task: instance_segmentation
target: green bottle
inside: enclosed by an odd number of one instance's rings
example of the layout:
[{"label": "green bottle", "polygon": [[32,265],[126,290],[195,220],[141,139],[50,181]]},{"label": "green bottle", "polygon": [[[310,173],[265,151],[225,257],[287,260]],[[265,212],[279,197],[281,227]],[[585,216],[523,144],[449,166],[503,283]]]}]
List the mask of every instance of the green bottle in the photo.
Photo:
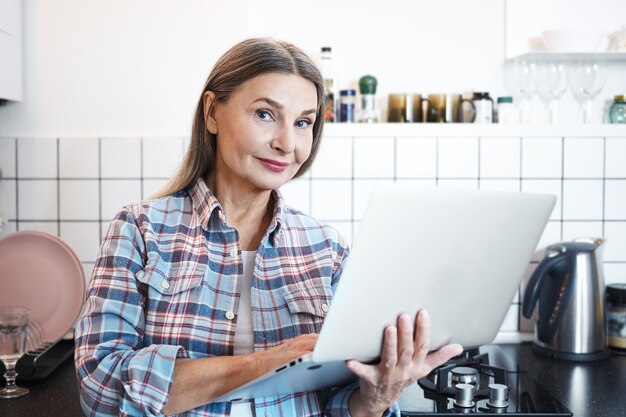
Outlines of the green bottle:
[{"label": "green bottle", "polygon": [[371,75],[365,75],[359,79],[359,88],[361,96],[361,108],[358,119],[358,122],[365,123],[375,123],[379,121],[378,112],[376,109],[376,97],[377,79]]}]

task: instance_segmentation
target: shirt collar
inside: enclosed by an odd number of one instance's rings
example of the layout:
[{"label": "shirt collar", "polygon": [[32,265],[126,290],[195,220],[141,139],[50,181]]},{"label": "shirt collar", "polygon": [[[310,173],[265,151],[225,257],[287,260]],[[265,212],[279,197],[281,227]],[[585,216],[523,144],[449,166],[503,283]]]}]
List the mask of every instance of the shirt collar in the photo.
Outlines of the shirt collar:
[{"label": "shirt collar", "polygon": [[[195,184],[189,188],[189,194],[191,198],[193,207],[200,222],[200,224],[204,229],[208,229],[209,220],[213,212],[217,210],[218,217],[223,211],[221,204],[202,178],[198,178]],[[284,223],[285,203],[281,193],[277,190],[272,190],[272,196],[275,202],[275,206],[270,225],[267,231],[267,235],[275,247],[278,243],[281,228]]]}]

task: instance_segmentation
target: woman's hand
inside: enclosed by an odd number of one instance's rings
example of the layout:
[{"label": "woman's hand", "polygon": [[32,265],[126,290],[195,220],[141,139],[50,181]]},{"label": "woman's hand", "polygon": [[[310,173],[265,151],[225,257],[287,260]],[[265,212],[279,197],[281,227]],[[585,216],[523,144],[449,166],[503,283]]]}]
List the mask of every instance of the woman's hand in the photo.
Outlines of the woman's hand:
[{"label": "woman's hand", "polygon": [[347,367],[360,378],[360,385],[359,390],[355,391],[350,400],[350,413],[354,416],[381,416],[398,398],[404,389],[434,369],[462,352],[462,347],[457,344],[447,345],[434,352],[428,353],[430,341],[430,321],[427,311],[423,310],[418,313],[414,333],[409,314],[398,315],[397,326],[389,326],[385,329],[383,346],[380,363],[376,365],[369,365],[353,360],[346,361]]},{"label": "woman's hand", "polygon": [[260,376],[279,366],[291,360],[312,352],[319,334],[306,334],[298,336],[279,345],[255,354],[256,364]]}]

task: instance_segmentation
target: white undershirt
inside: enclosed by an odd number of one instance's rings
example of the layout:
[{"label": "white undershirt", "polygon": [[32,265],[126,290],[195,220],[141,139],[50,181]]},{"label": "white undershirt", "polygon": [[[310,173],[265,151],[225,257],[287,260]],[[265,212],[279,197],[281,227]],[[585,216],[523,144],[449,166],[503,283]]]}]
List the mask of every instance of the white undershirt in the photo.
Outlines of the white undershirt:
[{"label": "white undershirt", "polygon": [[[240,296],[234,340],[234,355],[239,355],[254,352],[254,344],[252,324],[252,317],[250,296],[256,255],[257,251],[242,251],[243,269],[243,275],[238,285]],[[231,416],[242,417],[253,417],[252,402],[232,403]]]}]

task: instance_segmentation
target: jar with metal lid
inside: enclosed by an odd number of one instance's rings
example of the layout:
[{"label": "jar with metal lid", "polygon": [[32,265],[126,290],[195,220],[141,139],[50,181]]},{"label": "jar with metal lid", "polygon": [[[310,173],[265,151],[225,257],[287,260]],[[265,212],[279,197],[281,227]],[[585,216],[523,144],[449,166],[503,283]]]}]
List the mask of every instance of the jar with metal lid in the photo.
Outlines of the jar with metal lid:
[{"label": "jar with metal lid", "polygon": [[349,89],[345,90],[340,90],[340,122],[355,122],[355,113],[356,95],[356,91],[353,89]]},{"label": "jar with metal lid", "polygon": [[613,124],[626,124],[626,99],[624,95],[616,95],[612,104],[609,110],[609,122]]},{"label": "jar with metal lid", "polygon": [[611,284],[606,287],[607,313],[607,327],[608,345],[615,353],[626,354],[626,283],[619,283],[617,284]]}]

